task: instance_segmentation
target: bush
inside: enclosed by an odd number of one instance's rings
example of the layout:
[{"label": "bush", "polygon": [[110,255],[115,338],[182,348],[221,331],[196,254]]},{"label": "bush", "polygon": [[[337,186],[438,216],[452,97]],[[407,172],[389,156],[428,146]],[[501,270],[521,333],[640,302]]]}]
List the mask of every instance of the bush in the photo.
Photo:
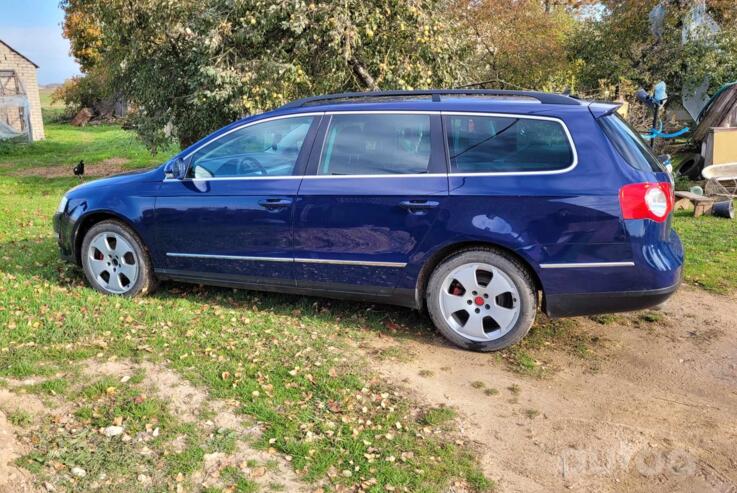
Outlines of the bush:
[{"label": "bush", "polygon": [[93,71],[88,74],[80,77],[74,77],[65,81],[63,85],[56,89],[52,95],[52,102],[63,102],[67,109],[66,114],[72,117],[83,108],[90,108],[95,116],[124,116],[126,109],[123,97],[115,91],[107,75],[98,71]]},{"label": "bush", "polygon": [[87,75],[79,77],[74,77],[65,81],[61,86],[56,89],[52,95],[52,101],[57,102],[63,102],[70,112],[76,113],[83,108],[93,108],[103,100],[107,95],[107,91],[101,81],[93,75]]}]

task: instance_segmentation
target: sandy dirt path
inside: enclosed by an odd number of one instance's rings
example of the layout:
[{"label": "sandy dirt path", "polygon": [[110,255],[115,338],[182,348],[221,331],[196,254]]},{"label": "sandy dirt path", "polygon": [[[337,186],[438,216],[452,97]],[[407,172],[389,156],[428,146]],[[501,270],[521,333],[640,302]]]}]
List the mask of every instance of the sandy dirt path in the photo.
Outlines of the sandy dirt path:
[{"label": "sandy dirt path", "polygon": [[[397,348],[409,358],[368,358],[378,372],[424,405],[452,407],[458,411],[457,432],[479,448],[485,473],[496,481],[500,492],[539,492],[562,491],[608,492],[612,491],[713,492],[737,493],[737,299],[710,294],[695,288],[683,287],[652,324],[635,323],[642,314],[621,315],[604,325],[586,318],[575,319],[578,331],[597,338],[594,359],[583,359],[557,347],[535,355],[553,369],[540,378],[514,373],[497,355],[473,353],[455,348],[436,335],[407,338],[402,335],[369,337],[368,349]],[[18,430],[0,413],[0,491],[35,491],[31,475],[13,464],[28,448],[14,438]],[[8,390],[1,390],[0,403],[5,411],[19,405],[28,410],[30,405]],[[299,487],[296,478],[288,490]]]},{"label": "sandy dirt path", "polygon": [[403,343],[413,356],[406,361],[391,359],[375,363],[378,371],[428,405],[449,405],[459,412],[460,433],[480,446],[485,472],[497,481],[501,492],[570,491],[673,491],[736,492],[737,485],[737,299],[710,294],[696,288],[683,287],[662,311],[662,320],[644,327],[630,323],[636,315],[617,317],[614,323],[602,325],[586,318],[575,319],[580,329],[605,341],[598,351],[595,371],[588,362],[562,351],[546,351],[545,360],[557,369],[541,379],[512,373],[492,355],[464,352],[444,343],[439,337],[399,341],[395,338],[377,338],[376,345]]}]

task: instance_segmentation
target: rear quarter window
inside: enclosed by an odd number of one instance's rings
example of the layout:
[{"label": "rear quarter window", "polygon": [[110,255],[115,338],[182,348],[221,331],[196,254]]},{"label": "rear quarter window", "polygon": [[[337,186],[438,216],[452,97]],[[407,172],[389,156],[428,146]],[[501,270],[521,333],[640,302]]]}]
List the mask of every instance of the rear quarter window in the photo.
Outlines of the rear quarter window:
[{"label": "rear quarter window", "polygon": [[663,172],[665,171],[657,158],[652,153],[650,149],[634,128],[617,114],[610,114],[599,119],[600,124],[604,132],[621,157],[633,168],[648,172]]},{"label": "rear quarter window", "polygon": [[574,164],[574,154],[569,140],[562,123],[558,121],[507,116],[453,115],[445,118],[451,171],[455,173],[533,172],[563,170]]}]

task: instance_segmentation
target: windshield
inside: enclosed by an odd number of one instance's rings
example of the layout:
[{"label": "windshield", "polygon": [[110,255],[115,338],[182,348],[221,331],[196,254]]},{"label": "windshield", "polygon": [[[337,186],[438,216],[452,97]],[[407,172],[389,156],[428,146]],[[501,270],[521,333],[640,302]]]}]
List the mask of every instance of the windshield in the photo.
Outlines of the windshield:
[{"label": "windshield", "polygon": [[605,133],[624,160],[630,165],[635,168],[643,171],[654,172],[664,172],[665,170],[636,130],[617,114],[611,114],[605,116],[600,119],[601,125]]}]

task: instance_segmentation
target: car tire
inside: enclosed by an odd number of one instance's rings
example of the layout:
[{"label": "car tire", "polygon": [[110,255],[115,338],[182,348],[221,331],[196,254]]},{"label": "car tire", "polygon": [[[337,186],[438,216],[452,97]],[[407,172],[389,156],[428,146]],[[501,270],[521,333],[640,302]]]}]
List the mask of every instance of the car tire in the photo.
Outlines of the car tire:
[{"label": "car tire", "polygon": [[527,334],[533,323],[537,312],[537,292],[532,278],[526,267],[515,258],[501,251],[489,248],[475,248],[454,253],[442,261],[433,271],[428,282],[426,293],[426,302],[429,314],[436,327],[448,340],[465,349],[484,352],[501,350],[518,342]]},{"label": "car tire", "polygon": [[693,181],[697,181],[703,177],[701,176],[704,166],[705,160],[700,154],[694,153],[685,158],[680,165],[676,172],[678,176],[683,176]]},{"label": "car tire", "polygon": [[147,294],[155,290],[157,283],[148,252],[136,233],[126,225],[118,221],[112,220],[107,220],[96,224],[88,231],[84,237],[80,254],[82,266],[86,277],[90,285],[96,290],[106,294],[132,297]]}]

